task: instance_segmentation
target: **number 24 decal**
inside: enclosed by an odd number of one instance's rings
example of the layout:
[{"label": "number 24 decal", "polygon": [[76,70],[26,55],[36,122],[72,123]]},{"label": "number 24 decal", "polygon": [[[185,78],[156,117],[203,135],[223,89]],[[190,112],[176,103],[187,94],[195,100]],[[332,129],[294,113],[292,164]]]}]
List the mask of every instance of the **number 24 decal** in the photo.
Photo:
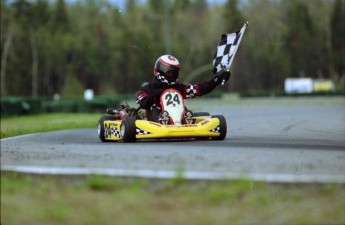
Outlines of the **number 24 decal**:
[{"label": "number 24 decal", "polygon": [[171,95],[170,93],[166,95],[165,98],[167,101],[167,105],[173,104],[175,102],[179,104],[180,104],[180,100],[178,94],[175,94],[173,98],[172,93]]}]

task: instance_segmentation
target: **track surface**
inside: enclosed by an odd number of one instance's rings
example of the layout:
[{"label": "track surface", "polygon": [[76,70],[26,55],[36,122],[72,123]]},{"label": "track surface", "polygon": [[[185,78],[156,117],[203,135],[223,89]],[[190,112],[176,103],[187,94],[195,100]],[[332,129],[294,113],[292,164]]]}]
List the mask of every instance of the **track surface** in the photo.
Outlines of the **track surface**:
[{"label": "track surface", "polygon": [[200,111],[207,111],[214,115],[221,114],[226,117],[228,125],[228,133],[225,141],[198,141],[194,140],[166,141],[139,141],[135,143],[103,143],[98,140],[96,125],[94,129],[78,129],[34,134],[11,138],[1,140],[1,170],[13,170],[34,173],[69,174],[86,174],[91,173],[126,176],[157,177],[174,177],[181,171],[186,178],[195,179],[216,179],[223,178],[227,179],[245,177],[256,180],[291,182],[345,182],[345,98],[334,101],[325,99],[291,100],[257,100],[254,107],[250,105],[254,102],[247,103],[225,104],[211,100],[203,101],[199,100],[192,104],[193,109]]}]

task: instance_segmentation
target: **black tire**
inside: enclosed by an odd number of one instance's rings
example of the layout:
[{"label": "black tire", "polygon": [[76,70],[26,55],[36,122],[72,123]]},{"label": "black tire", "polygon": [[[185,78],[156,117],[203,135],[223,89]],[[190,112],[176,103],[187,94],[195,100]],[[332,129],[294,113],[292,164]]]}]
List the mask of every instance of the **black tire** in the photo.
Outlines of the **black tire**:
[{"label": "black tire", "polygon": [[104,121],[109,120],[115,120],[115,117],[113,116],[104,116],[100,118],[98,124],[98,135],[100,139],[103,142],[105,142],[110,141],[105,139],[106,133],[105,135]]},{"label": "black tire", "polygon": [[136,140],[136,127],[135,123],[136,119],[131,117],[127,117],[122,121],[121,128],[121,132],[122,138],[124,142],[135,142]]},{"label": "black tire", "polygon": [[214,140],[224,140],[226,136],[227,132],[227,125],[225,117],[221,115],[215,115],[211,117],[214,118],[218,118],[220,122],[219,128],[220,127],[219,133],[220,131],[220,136],[216,137],[210,137]]},{"label": "black tire", "polygon": [[207,140],[211,137],[195,137],[196,140]]},{"label": "black tire", "polygon": [[194,115],[194,117],[205,116],[210,116],[210,113],[206,112],[195,112]]}]

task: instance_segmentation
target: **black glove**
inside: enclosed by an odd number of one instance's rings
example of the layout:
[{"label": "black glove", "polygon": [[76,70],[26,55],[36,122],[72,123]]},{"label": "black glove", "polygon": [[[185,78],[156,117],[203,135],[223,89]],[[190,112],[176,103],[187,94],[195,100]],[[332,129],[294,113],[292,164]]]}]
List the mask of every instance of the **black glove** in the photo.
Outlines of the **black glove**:
[{"label": "black glove", "polygon": [[118,110],[113,108],[107,108],[106,111],[107,114],[114,115],[118,112]]},{"label": "black glove", "polygon": [[226,71],[221,74],[220,75],[216,75],[213,79],[213,80],[217,86],[221,84],[222,84],[223,80],[226,82],[227,81],[230,79],[231,73],[228,71]]}]

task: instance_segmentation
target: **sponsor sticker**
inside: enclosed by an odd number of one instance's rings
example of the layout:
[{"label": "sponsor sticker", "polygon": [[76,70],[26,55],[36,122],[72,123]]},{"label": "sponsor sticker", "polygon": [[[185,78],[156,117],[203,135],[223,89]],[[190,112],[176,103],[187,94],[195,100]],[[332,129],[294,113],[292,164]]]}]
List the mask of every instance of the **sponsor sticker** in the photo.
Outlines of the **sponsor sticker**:
[{"label": "sponsor sticker", "polygon": [[210,121],[207,120],[205,120],[201,122],[201,124],[202,126],[208,123]]},{"label": "sponsor sticker", "polygon": [[150,121],[149,123],[158,127],[161,127],[161,124],[160,124],[153,122]]}]

